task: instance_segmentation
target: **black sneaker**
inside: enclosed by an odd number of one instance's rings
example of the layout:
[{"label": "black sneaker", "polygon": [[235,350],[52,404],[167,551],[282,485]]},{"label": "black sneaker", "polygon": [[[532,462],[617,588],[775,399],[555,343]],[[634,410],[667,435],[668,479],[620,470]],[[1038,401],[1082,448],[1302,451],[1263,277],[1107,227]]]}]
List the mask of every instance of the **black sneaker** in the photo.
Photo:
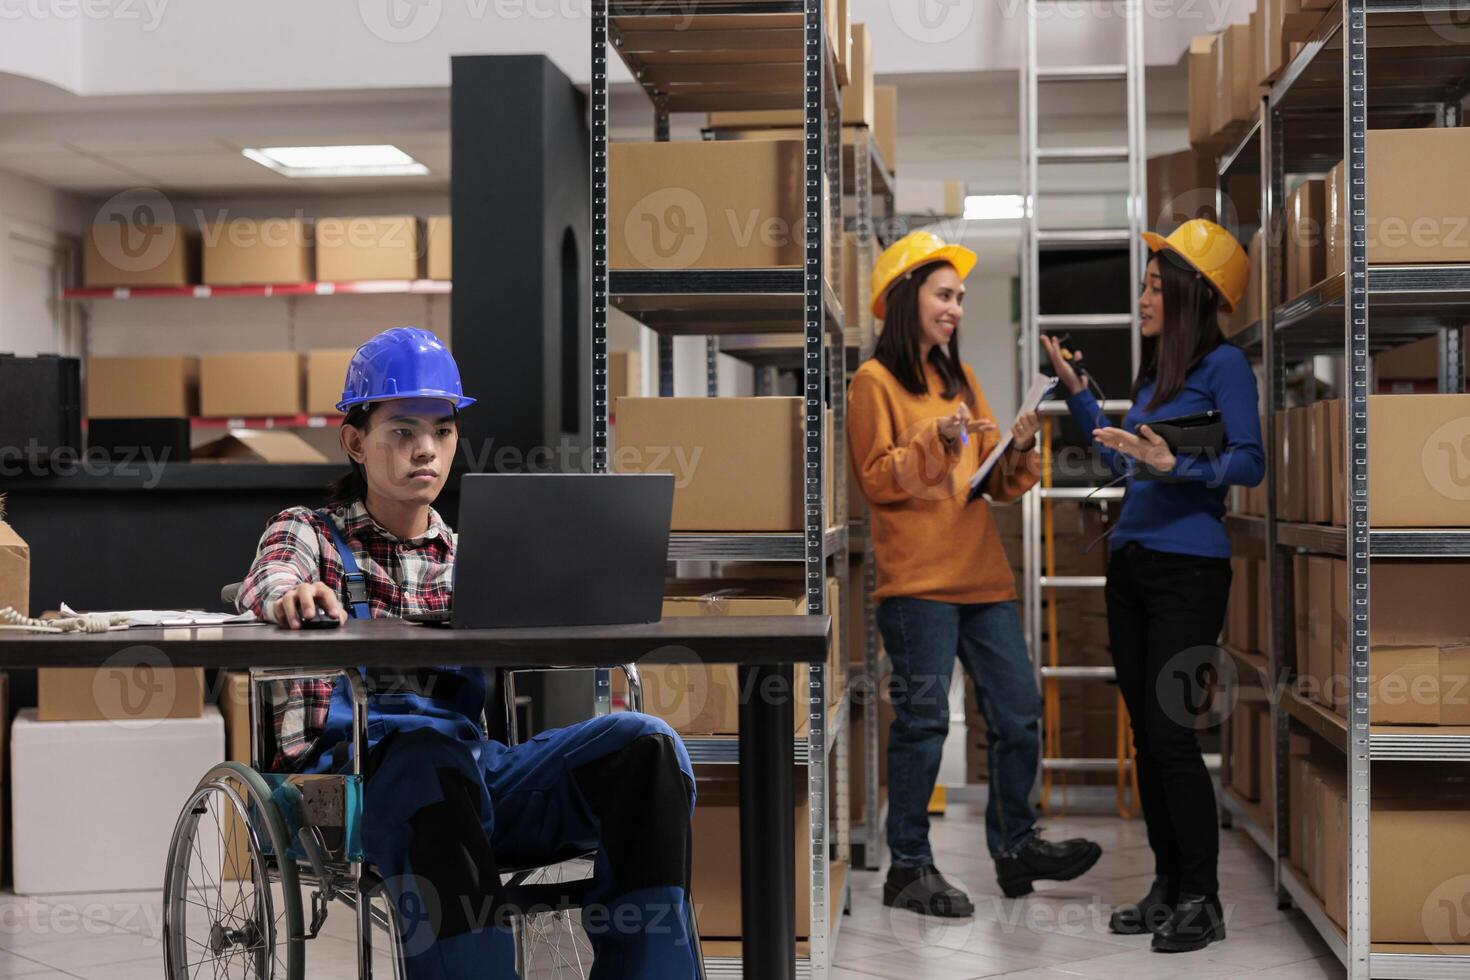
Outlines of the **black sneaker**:
[{"label": "black sneaker", "polygon": [[1169,953],[1198,951],[1211,943],[1226,939],[1226,931],[1221,904],[1217,896],[1209,896],[1181,894],[1171,915],[1155,933],[1150,947],[1155,951]]},{"label": "black sneaker", "polygon": [[884,906],[900,908],[926,915],[949,918],[967,917],[974,914],[974,906],[966,894],[948,883],[933,864],[907,868],[891,866],[884,887]]},{"label": "black sneaker", "polygon": [[1035,831],[1023,843],[1011,851],[996,858],[997,879],[1007,898],[1020,898],[1032,892],[1032,884],[1039,880],[1067,881],[1082,875],[1094,865],[1103,853],[1101,847],[1094,842],[1079,838],[1054,843],[1045,840]]},{"label": "black sneaker", "polygon": [[1110,917],[1109,926],[1111,932],[1123,935],[1141,935],[1148,932],[1157,932],[1170,917],[1178,897],[1177,879],[1169,876],[1156,876],[1148,893],[1135,904],[1122,906],[1114,911]]}]

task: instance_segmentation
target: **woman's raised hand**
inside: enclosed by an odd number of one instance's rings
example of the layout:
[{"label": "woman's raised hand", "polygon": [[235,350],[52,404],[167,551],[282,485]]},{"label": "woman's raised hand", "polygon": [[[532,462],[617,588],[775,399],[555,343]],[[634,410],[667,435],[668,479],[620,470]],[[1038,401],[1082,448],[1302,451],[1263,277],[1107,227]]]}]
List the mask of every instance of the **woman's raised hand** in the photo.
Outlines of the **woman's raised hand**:
[{"label": "woman's raised hand", "polygon": [[1048,335],[1042,335],[1041,342],[1048,355],[1053,368],[1059,380],[1067,389],[1070,395],[1080,393],[1086,386],[1079,377],[1069,361],[1063,356],[1060,341]]}]

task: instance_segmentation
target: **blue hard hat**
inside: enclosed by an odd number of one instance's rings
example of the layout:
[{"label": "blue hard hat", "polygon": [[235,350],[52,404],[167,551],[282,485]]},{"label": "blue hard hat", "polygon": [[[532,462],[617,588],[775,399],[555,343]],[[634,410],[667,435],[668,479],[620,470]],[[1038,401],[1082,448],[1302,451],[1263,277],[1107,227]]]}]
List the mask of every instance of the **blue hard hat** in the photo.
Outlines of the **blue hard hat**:
[{"label": "blue hard hat", "polygon": [[358,348],[348,366],[342,398],[335,407],[341,413],[354,406],[390,399],[437,398],[449,401],[458,409],[472,405],[476,399],[463,396],[459,371],[451,353],[432,332],[415,327],[394,327],[382,332]]}]

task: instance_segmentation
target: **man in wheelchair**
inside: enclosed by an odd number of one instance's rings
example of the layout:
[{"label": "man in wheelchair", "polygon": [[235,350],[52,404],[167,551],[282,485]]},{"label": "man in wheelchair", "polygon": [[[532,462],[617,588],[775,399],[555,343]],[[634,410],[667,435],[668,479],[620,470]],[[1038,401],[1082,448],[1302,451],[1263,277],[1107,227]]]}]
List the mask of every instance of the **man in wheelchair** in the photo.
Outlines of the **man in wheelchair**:
[{"label": "man in wheelchair", "polygon": [[[595,850],[592,888],[583,901],[583,918],[594,952],[593,978],[696,978],[688,904],[694,776],[678,736],[660,719],[629,711],[606,715],[510,746],[486,737],[478,725],[486,697],[484,676],[476,669],[415,666],[413,690],[369,697],[362,843],[405,927],[424,908],[436,908],[433,943],[403,944],[407,974],[414,980],[515,976],[512,935],[490,920],[503,866],[544,863]],[[353,470],[333,485],[331,506],[322,511],[293,507],[271,519],[240,594],[239,605],[284,628],[297,629],[316,617],[399,617],[446,611],[451,603],[455,536],[431,506],[442,489],[457,447],[457,412],[468,405],[453,357],[431,332],[394,327],[359,347],[349,366],[339,411],[346,412],[339,434]],[[273,704],[276,770],[323,773],[347,771],[352,744],[353,704],[346,683],[292,681]]]}]

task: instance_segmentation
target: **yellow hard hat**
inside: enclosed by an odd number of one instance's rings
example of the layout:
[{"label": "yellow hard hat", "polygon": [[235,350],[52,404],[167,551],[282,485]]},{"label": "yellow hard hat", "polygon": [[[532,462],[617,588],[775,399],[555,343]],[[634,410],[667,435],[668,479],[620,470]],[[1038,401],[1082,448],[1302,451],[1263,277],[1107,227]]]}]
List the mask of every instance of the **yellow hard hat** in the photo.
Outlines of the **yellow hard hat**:
[{"label": "yellow hard hat", "polygon": [[1215,287],[1221,298],[1221,307],[1225,313],[1233,313],[1246,288],[1249,272],[1249,259],[1233,235],[1215,222],[1198,218],[1184,222],[1166,238],[1154,232],[1143,232],[1142,237],[1152,252],[1167,250],[1176,254],[1205,277]]},{"label": "yellow hard hat", "polygon": [[977,263],[976,252],[962,246],[950,244],[932,232],[921,230],[909,233],[887,248],[878,258],[873,269],[871,307],[874,315],[882,319],[886,314],[886,293],[898,280],[917,268],[935,262],[946,262],[953,265],[962,281]]}]

